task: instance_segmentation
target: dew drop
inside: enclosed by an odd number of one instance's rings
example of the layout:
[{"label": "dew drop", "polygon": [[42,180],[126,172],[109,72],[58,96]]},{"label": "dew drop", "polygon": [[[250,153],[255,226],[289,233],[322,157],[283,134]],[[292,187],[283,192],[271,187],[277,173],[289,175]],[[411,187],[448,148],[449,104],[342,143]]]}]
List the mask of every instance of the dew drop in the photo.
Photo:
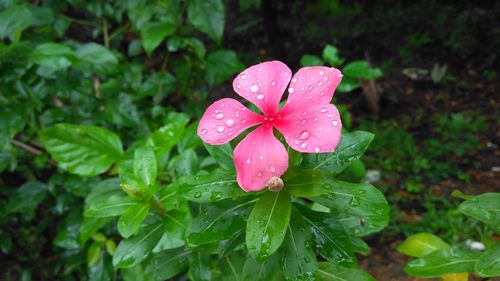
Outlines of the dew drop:
[{"label": "dew drop", "polygon": [[262,160],[264,159],[264,156],[262,155],[260,155],[259,159]]},{"label": "dew drop", "polygon": [[261,72],[262,70],[262,68],[258,68],[258,71]]},{"label": "dew drop", "polygon": [[328,110],[324,107],[323,106],[320,110],[321,113],[326,113],[327,111]]},{"label": "dew drop", "polygon": [[330,118],[334,115],[331,114],[328,114],[327,117]]},{"label": "dew drop", "polygon": [[300,142],[298,140],[295,140],[294,142],[297,146]]},{"label": "dew drop", "polygon": [[301,121],[301,125],[305,125],[307,121],[308,120],[304,119]]},{"label": "dew drop", "polygon": [[292,81],[293,83],[297,82],[297,78],[293,78]]},{"label": "dew drop", "polygon": [[318,118],[316,116],[313,120],[314,122],[318,121]]},{"label": "dew drop", "polygon": [[244,111],[247,109],[244,107],[242,107],[241,110]]},{"label": "dew drop", "polygon": [[325,82],[329,80],[328,79],[327,77],[323,77],[325,78],[323,79]]},{"label": "dew drop", "polygon": [[306,148],[307,147],[307,143],[305,142],[301,144],[301,148]]},{"label": "dew drop", "polygon": [[270,169],[271,173],[275,173],[276,170],[274,166],[270,166]]},{"label": "dew drop", "polygon": [[262,172],[258,172],[257,176],[260,177],[264,176],[263,175],[263,173]]},{"label": "dew drop", "polygon": [[218,114],[214,117],[218,120],[220,120],[224,118],[224,115],[221,113]]},{"label": "dew drop", "polygon": [[232,119],[228,119],[226,122],[226,126],[228,127],[232,127],[234,125],[235,121]]},{"label": "dew drop", "polygon": [[316,84],[319,86],[320,86],[324,83],[321,81],[320,81]]},{"label": "dew drop", "polygon": [[320,152],[320,148],[319,147],[315,147],[314,150],[316,152]]},{"label": "dew drop", "polygon": [[232,131],[231,131],[227,133],[227,136],[231,136],[235,133]]},{"label": "dew drop", "polygon": [[251,164],[251,158],[247,158],[246,162],[247,164]]},{"label": "dew drop", "polygon": [[271,84],[271,86],[275,86],[276,85],[276,81],[272,81]]},{"label": "dew drop", "polygon": [[244,73],[242,76],[241,74],[241,79],[245,80],[246,79],[246,75]]},{"label": "dew drop", "polygon": [[319,73],[319,74],[323,76],[325,73],[322,69]]},{"label": "dew drop", "polygon": [[262,100],[264,97],[264,95],[262,94],[258,94],[257,97],[258,100]]},{"label": "dew drop", "polygon": [[217,127],[216,131],[220,133],[224,132],[225,128],[221,126],[220,126],[218,127]]},{"label": "dew drop", "polygon": [[241,88],[241,84],[237,84],[236,86],[238,89]]},{"label": "dew drop", "polygon": [[312,90],[313,86],[311,85],[310,84],[307,88],[307,90],[310,90],[308,91]]},{"label": "dew drop", "polygon": [[332,123],[333,126],[337,126],[339,122],[337,120],[333,120]]},{"label": "dew drop", "polygon": [[292,87],[288,88],[288,92],[291,94],[294,92],[294,88],[290,88]]},{"label": "dew drop", "polygon": [[251,92],[255,93],[259,91],[259,86],[255,84],[251,86],[250,89]]},{"label": "dew drop", "polygon": [[309,138],[310,134],[307,130],[304,130],[300,135],[300,139],[305,140]]},{"label": "dew drop", "polygon": [[206,134],[207,132],[207,130],[206,129],[202,129],[201,132],[201,134]]}]

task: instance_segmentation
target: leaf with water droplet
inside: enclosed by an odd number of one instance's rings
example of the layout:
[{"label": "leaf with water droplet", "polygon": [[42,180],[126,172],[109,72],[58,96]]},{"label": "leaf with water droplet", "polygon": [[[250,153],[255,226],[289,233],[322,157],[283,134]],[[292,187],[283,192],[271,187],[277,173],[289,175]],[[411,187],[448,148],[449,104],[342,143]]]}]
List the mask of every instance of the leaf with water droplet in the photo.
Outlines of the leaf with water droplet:
[{"label": "leaf with water droplet", "polygon": [[299,212],[295,208],[292,212],[292,218],[286,232],[286,237],[281,250],[280,251],[282,255],[282,266],[285,278],[288,280],[314,280],[313,275],[317,268],[317,261],[314,252],[311,247],[312,239],[311,231],[302,231],[299,229],[308,229],[308,225]]},{"label": "leaf with water droplet", "polygon": [[493,227],[496,231],[500,231],[500,193],[485,193],[474,197],[464,202],[460,205],[458,209],[461,213],[479,220]]},{"label": "leaf with water droplet", "polygon": [[282,192],[266,192],[261,196],[250,213],[246,227],[246,242],[250,255],[259,262],[264,261],[267,257],[275,252],[281,244],[285,236],[285,230],[288,225],[291,209],[291,200],[289,194]]},{"label": "leaf with water droplet", "polygon": [[188,265],[188,258],[192,251],[186,250],[183,248],[176,248],[178,249],[166,250],[153,255],[145,264],[144,274],[147,278],[147,280],[168,280],[173,277],[180,273],[185,271]]},{"label": "leaf with water droplet", "polygon": [[328,262],[319,262],[319,268],[316,274],[320,281],[343,280],[369,281],[376,281],[376,279],[372,277],[369,273],[360,269],[343,267],[343,266]]},{"label": "leaf with water droplet", "polygon": [[320,196],[311,199],[331,209],[332,211],[332,217],[342,222],[346,230],[350,235],[363,236],[382,230],[388,224],[389,218],[389,206],[385,197],[377,188],[369,184],[356,184],[330,179],[328,182],[332,185],[332,189],[328,192]]},{"label": "leaf with water droplet", "polygon": [[303,164],[305,168],[317,169],[335,175],[343,171],[351,162],[360,158],[373,140],[374,135],[370,133],[362,131],[357,131],[351,132],[343,131],[340,144],[339,145],[334,152],[317,154],[307,154],[303,155]]}]

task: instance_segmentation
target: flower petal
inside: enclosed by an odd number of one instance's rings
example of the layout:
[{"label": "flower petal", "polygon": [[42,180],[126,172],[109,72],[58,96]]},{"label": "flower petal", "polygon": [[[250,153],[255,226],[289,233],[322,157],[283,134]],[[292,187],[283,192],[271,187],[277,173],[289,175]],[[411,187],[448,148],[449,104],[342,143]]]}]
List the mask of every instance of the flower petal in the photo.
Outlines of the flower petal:
[{"label": "flower petal", "polygon": [[259,127],[244,138],[236,147],[233,153],[235,166],[237,173],[237,181],[241,188],[246,191],[257,191],[265,188],[267,184],[272,177],[278,177],[284,174],[288,167],[288,154],[283,144],[274,137],[272,125],[266,124]]},{"label": "flower petal", "polygon": [[278,105],[291,77],[291,71],[286,65],[279,61],[268,61],[250,67],[245,70],[236,77],[233,82],[234,91],[249,101],[253,103],[266,115],[274,115],[278,109]]},{"label": "flower petal", "polygon": [[332,99],[335,90],[342,80],[342,74],[338,69],[319,66],[301,68],[293,77],[288,89],[289,95],[286,103],[281,111],[281,115],[286,114],[286,112],[293,111],[299,108],[305,108],[311,106],[330,103]]},{"label": "flower petal", "polygon": [[275,120],[274,126],[282,133],[290,147],[298,151],[306,153],[321,153],[334,151],[340,141],[342,125],[339,112],[333,104],[328,103],[306,107],[301,110],[298,109],[287,114],[286,119]]},{"label": "flower petal", "polygon": [[208,107],[200,121],[197,132],[201,139],[208,144],[216,145],[220,145],[232,140],[249,127],[262,123],[263,117],[260,115],[253,112],[236,100],[227,98],[217,101]]}]

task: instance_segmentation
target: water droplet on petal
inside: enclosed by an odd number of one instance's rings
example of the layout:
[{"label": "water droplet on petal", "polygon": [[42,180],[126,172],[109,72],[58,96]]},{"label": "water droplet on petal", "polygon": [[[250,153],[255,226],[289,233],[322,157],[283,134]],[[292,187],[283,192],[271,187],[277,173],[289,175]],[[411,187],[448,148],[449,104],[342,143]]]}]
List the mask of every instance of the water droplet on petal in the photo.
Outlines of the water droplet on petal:
[{"label": "water droplet on petal", "polygon": [[307,143],[305,142],[301,144],[301,148],[303,148],[303,149],[307,147]]},{"label": "water droplet on petal", "polygon": [[301,125],[305,125],[307,121],[308,120],[304,119],[301,121]]},{"label": "water droplet on petal", "polygon": [[259,158],[261,159],[259,160],[261,160],[265,159],[264,158],[263,154],[262,156],[261,154]]},{"label": "water droplet on petal", "polygon": [[242,76],[241,74],[241,79],[244,79],[242,80],[246,79],[246,75],[244,73]]},{"label": "water droplet on petal", "polygon": [[271,173],[275,173],[276,170],[274,166],[270,166],[270,169]]},{"label": "water droplet on petal", "polygon": [[255,84],[251,86],[250,89],[251,92],[255,93],[259,91],[259,86]]},{"label": "water droplet on petal", "polygon": [[236,86],[238,89],[241,88],[241,84],[237,84]]},{"label": "water droplet on petal", "polygon": [[320,81],[316,84],[319,86],[320,86],[324,83],[321,81]]},{"label": "water droplet on petal", "polygon": [[258,100],[262,100],[264,97],[264,95],[262,94],[258,94],[257,97]]},{"label": "water droplet on petal", "polygon": [[322,69],[319,73],[320,75],[324,75],[325,73]]},{"label": "water droplet on petal", "polygon": [[288,92],[291,94],[294,92],[294,88],[290,88],[292,87],[288,88]]},{"label": "water droplet on petal", "polygon": [[222,126],[218,126],[220,127],[217,127],[216,131],[220,133],[224,132],[225,128]]},{"label": "water droplet on petal", "polygon": [[272,81],[271,84],[271,86],[275,86],[276,85],[276,81]]},{"label": "water droplet on petal", "polygon": [[318,118],[316,116],[313,120],[314,122],[318,121]]},{"label": "water droplet on petal", "polygon": [[316,152],[320,152],[320,148],[319,147],[315,147],[314,150]]},{"label": "water droplet on petal", "polygon": [[340,123],[336,120],[333,120],[332,123],[333,126],[336,126]]},{"label": "water droplet on petal", "polygon": [[310,84],[307,88],[307,90],[310,90],[308,91],[312,90],[313,86],[311,85]]},{"label": "water droplet on petal", "polygon": [[262,70],[262,68],[258,68],[258,71],[261,72]]},{"label": "water droplet on petal", "polygon": [[307,130],[304,130],[300,135],[300,139],[305,140],[309,138],[310,134]]},{"label": "water droplet on petal", "polygon": [[218,120],[220,120],[224,118],[224,115],[221,113],[218,114],[214,117]]},{"label": "water droplet on petal", "polygon": [[323,77],[325,78],[323,79],[325,82],[329,80],[328,79],[327,77]]},{"label": "water droplet on petal", "polygon": [[292,81],[293,83],[297,82],[297,78],[293,78]]},{"label": "water droplet on petal", "polygon": [[247,158],[246,162],[247,164],[251,164],[251,158]]},{"label": "water droplet on petal", "polygon": [[327,111],[328,110],[324,107],[323,106],[320,110],[321,113],[326,113]]},{"label": "water droplet on petal", "polygon": [[206,129],[202,129],[201,132],[201,134],[206,134],[207,130]]},{"label": "water droplet on petal", "polygon": [[327,117],[330,118],[334,115],[331,114],[328,114]]},{"label": "water droplet on petal", "polygon": [[228,119],[226,122],[226,126],[228,127],[232,127],[234,125],[235,121],[232,119]]},{"label": "water droplet on petal", "polygon": [[297,146],[300,142],[298,140],[295,140],[294,142]]},{"label": "water droplet on petal", "polygon": [[263,175],[263,173],[262,172],[258,172],[257,176],[260,177],[264,176]]}]

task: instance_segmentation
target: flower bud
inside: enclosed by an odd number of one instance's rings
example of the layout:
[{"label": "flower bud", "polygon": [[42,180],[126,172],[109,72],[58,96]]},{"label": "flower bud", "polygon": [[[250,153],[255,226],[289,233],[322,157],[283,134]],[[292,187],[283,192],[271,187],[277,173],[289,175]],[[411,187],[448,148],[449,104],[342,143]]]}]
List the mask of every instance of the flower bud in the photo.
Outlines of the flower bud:
[{"label": "flower bud", "polygon": [[270,191],[274,192],[278,192],[282,190],[284,186],[284,183],[282,179],[278,177],[273,177],[268,181],[267,186],[267,187]]}]

